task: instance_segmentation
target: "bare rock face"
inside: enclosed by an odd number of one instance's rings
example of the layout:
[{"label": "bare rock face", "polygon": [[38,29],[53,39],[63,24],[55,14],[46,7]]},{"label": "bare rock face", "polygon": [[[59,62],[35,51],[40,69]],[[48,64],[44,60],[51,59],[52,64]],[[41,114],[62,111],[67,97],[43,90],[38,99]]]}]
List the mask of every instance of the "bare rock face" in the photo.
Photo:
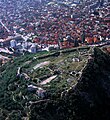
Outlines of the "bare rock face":
[{"label": "bare rock face", "polygon": [[[31,114],[31,118],[29,119],[50,120],[110,120],[110,115],[109,117],[110,109],[110,58],[109,54],[104,53],[103,51],[98,48],[94,48],[94,51],[93,60],[88,63],[85,69],[84,69],[81,77],[74,89],[71,89],[63,98],[54,100],[51,100],[47,102],[39,104],[39,106],[37,105],[32,105],[31,107],[33,108]],[[36,117],[40,116],[39,117],[39,118]]]}]

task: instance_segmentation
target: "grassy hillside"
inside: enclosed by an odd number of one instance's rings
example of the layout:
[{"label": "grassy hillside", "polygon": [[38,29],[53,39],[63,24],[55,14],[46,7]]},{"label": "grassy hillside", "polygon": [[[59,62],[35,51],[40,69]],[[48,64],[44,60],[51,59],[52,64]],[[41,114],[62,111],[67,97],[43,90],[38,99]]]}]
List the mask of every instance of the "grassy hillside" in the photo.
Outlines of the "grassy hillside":
[{"label": "grassy hillside", "polygon": [[[75,49],[65,50],[50,52],[44,52],[36,54],[28,54],[11,60],[0,68],[0,115],[1,120],[3,120],[7,118],[9,120],[16,120],[29,119],[31,115],[31,108],[32,104],[36,104],[42,102],[48,101],[55,100],[62,98],[65,94],[72,86],[77,84],[79,78],[82,74],[82,71],[85,67],[88,61],[88,58],[92,52],[92,48],[79,48]],[[40,90],[44,91],[43,94],[37,94]],[[35,118],[39,120],[41,119],[39,118]],[[30,88],[29,86],[30,84],[31,86]],[[35,88],[32,87],[33,85]],[[39,115],[36,116],[39,117]]]},{"label": "grassy hillside", "polygon": [[95,48],[94,51],[93,59],[90,60],[84,69],[82,74],[76,86],[72,86],[72,88],[67,91],[65,95],[61,98],[56,100],[52,99],[48,101],[46,101],[39,103],[33,103],[31,106],[31,115],[30,120],[38,119],[39,120],[109,120],[110,118],[109,114],[110,112],[110,55],[97,48]]}]

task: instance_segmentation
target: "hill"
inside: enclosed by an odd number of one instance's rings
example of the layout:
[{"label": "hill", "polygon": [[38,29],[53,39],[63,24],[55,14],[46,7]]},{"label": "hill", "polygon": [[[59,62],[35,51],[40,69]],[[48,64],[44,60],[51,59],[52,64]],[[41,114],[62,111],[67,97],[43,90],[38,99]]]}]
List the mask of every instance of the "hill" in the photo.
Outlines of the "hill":
[{"label": "hill", "polygon": [[[35,120],[90,120],[95,120],[104,119],[109,120],[109,83],[110,85],[109,79],[110,67],[109,69],[110,61],[110,55],[97,48],[94,49],[94,55],[92,48],[76,48],[78,49],[73,49],[53,52],[51,53],[33,54],[26,55],[19,58],[14,59],[0,68],[1,72],[0,77],[0,102],[1,100],[0,106],[1,110],[0,112],[1,120],[7,119],[10,120],[22,120],[26,119]],[[88,59],[89,56],[89,61]]]},{"label": "hill", "polygon": [[[110,70],[109,66],[110,64],[110,58],[109,54],[105,53],[101,50],[99,48],[95,48],[94,51],[94,55],[93,59],[89,61],[87,65],[83,71],[82,75],[78,82],[76,86],[71,88],[65,95],[64,97],[56,101],[54,100],[45,103],[39,104],[41,105],[33,104],[32,107],[34,108],[31,113],[32,113],[32,115],[31,120],[33,119],[46,120],[105,120],[103,119],[108,120],[110,119],[109,115],[110,111],[109,100],[110,102],[110,96],[109,92],[110,88],[110,76],[109,78]],[[37,114],[38,116],[35,115]]]}]

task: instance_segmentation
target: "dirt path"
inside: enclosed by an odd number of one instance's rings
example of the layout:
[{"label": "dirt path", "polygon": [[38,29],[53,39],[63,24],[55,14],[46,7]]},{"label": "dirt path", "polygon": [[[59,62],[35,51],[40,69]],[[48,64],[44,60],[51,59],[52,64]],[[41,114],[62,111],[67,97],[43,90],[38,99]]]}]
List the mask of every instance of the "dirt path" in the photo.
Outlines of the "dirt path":
[{"label": "dirt path", "polygon": [[46,61],[41,63],[40,63],[33,67],[34,70],[40,67],[42,67],[48,65],[49,65],[50,61]]},{"label": "dirt path", "polygon": [[40,83],[40,85],[44,85],[50,82],[57,77],[57,75],[53,75],[55,76],[52,76],[45,80]]}]

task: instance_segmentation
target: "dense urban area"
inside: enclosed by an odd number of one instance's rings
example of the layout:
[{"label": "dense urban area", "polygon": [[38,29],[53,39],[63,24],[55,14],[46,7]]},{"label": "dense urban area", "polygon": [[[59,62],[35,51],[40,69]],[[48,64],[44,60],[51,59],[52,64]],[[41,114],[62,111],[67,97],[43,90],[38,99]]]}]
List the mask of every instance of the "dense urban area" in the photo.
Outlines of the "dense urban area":
[{"label": "dense urban area", "polygon": [[16,0],[0,0],[0,120],[110,120],[109,114],[110,112],[110,51],[110,0]]},{"label": "dense urban area", "polygon": [[[79,1],[81,0],[66,0],[62,1],[56,0],[20,0],[16,1],[12,0],[2,0],[0,3],[0,52],[3,52],[11,54],[22,54],[25,52],[35,53],[39,51],[48,51],[56,49],[60,49],[71,48],[79,46],[89,45],[100,44],[103,42],[110,40],[110,24],[109,20],[110,16],[109,10],[110,11],[109,1],[105,0],[85,0]],[[1,56],[0,58],[4,63],[4,60],[7,61],[8,57]]]}]

